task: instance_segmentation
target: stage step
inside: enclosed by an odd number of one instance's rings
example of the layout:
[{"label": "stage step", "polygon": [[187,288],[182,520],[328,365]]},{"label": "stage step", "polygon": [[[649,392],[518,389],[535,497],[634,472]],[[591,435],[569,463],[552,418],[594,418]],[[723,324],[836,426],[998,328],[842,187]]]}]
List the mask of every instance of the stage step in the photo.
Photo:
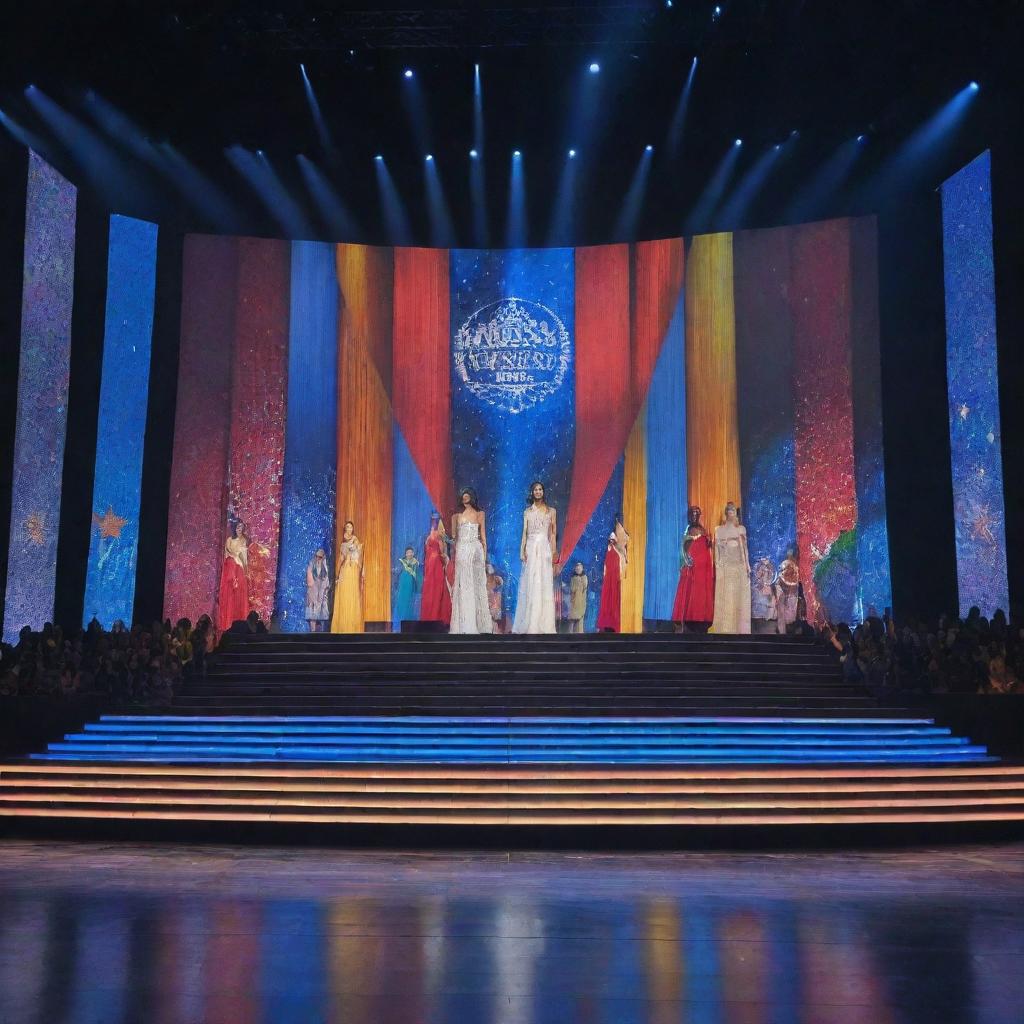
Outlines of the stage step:
[{"label": "stage step", "polygon": [[377,763],[629,763],[633,764],[758,763],[980,763],[989,760],[987,751],[927,719],[662,717],[654,719],[630,717],[478,717],[426,716],[246,717],[134,716],[107,716],[32,756],[40,760],[150,761],[179,763],[281,761]]},{"label": "stage step", "polygon": [[185,766],[118,764],[23,763],[0,766],[0,819],[96,819],[345,824],[640,826],[869,825],[1024,821],[1024,765],[955,766],[785,767],[528,766],[353,765],[349,766]]}]

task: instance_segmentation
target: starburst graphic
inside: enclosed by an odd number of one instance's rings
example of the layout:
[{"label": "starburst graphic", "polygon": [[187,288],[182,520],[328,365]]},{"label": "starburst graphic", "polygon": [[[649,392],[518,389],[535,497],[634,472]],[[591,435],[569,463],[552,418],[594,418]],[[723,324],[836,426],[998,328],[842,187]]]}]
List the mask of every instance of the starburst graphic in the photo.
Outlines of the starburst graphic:
[{"label": "starburst graphic", "polygon": [[119,538],[123,527],[127,524],[128,520],[119,516],[113,512],[112,506],[108,506],[107,512],[101,517],[94,513],[93,516],[93,522],[99,529],[101,538]]},{"label": "starburst graphic", "polygon": [[37,546],[42,546],[45,542],[45,526],[43,517],[41,513],[32,513],[25,520],[25,528],[27,537],[30,542]]},{"label": "starburst graphic", "polygon": [[987,506],[983,505],[977,507],[971,520],[971,535],[973,539],[978,539],[989,544],[997,543],[991,528],[997,525],[998,521],[992,514]]}]

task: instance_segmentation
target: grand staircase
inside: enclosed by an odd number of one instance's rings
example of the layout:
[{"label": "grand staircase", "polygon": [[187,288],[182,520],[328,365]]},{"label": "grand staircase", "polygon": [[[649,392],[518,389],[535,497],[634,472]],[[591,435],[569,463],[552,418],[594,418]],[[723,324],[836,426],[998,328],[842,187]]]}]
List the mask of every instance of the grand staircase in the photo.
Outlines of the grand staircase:
[{"label": "grand staircase", "polygon": [[236,639],[210,660],[207,676],[191,681],[168,712],[107,715],[20,762],[0,766],[0,818],[114,819],[364,825],[864,825],[1024,821],[1024,766],[1006,764],[928,718],[878,707],[871,695],[842,682],[834,662],[816,642],[791,637],[708,637],[657,633],[638,636],[450,637],[445,635],[255,636]]}]

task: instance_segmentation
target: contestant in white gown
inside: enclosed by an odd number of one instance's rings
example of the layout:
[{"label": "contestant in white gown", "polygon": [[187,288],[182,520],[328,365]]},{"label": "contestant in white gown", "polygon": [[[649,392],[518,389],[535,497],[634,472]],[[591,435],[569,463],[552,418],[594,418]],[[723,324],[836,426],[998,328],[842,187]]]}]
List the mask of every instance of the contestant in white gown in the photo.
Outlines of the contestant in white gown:
[{"label": "contestant in white gown", "polygon": [[479,507],[474,490],[466,488],[461,493],[462,510],[453,517],[453,534],[456,546],[454,583],[452,589],[452,611],[449,633],[454,634],[491,633],[493,628],[486,586],[487,539],[485,514]]},{"label": "contestant in white gown", "polygon": [[521,549],[522,566],[513,629],[514,634],[552,634],[556,632],[553,569],[556,547],[556,510],[544,502],[544,486],[538,481],[531,485],[529,503],[524,515]]}]

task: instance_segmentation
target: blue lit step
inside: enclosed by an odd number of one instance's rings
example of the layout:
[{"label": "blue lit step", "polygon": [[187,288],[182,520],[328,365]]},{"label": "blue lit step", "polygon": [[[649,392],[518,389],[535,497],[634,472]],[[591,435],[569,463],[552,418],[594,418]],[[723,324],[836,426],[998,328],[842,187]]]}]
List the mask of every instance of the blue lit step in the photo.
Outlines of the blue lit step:
[{"label": "blue lit step", "polygon": [[641,733],[612,736],[591,736],[584,733],[572,735],[522,736],[514,734],[443,736],[419,733],[393,737],[387,734],[377,733],[367,736],[340,736],[336,738],[300,735],[268,737],[245,733],[205,736],[179,735],[149,732],[121,734],[67,734],[64,743],[94,747],[115,745],[162,744],[175,747],[186,745],[215,744],[229,747],[240,743],[273,747],[318,746],[328,749],[335,746],[361,747],[370,746],[400,749],[408,745],[429,746],[444,749],[452,745],[497,749],[508,747],[532,747],[543,748],[570,745],[581,745],[614,749],[620,747],[643,748],[707,746],[728,747],[737,745],[753,747],[796,746],[806,747],[909,746],[954,746],[968,744],[968,739],[947,735],[916,737],[798,737],[782,734],[775,736],[652,736]]},{"label": "blue lit step", "polygon": [[601,726],[613,724],[756,724],[768,726],[783,724],[791,726],[818,725],[844,726],[848,724],[875,725],[911,725],[934,726],[934,719],[901,717],[884,718],[874,717],[810,717],[722,716],[660,716],[653,718],[638,716],[456,716],[408,715],[354,716],[339,715],[327,716],[292,716],[228,715],[205,716],[191,715],[103,715],[98,724],[156,722],[181,723],[241,723],[256,725],[264,723],[329,723],[352,724],[372,723],[477,724],[591,724]]},{"label": "blue lit step", "polygon": [[33,760],[60,761],[175,763],[265,763],[269,760],[279,763],[285,760],[308,762],[378,763],[471,764],[581,763],[604,764],[851,764],[904,764],[993,763],[999,759],[987,755],[984,747],[967,747],[945,753],[886,751],[848,753],[813,751],[764,754],[688,752],[684,755],[652,754],[648,755],[604,754],[593,752],[523,755],[508,755],[497,761],[475,755],[449,752],[441,759],[436,751],[408,752],[399,757],[373,756],[370,751],[347,752],[333,751],[330,757],[319,751],[310,751],[306,757],[299,751],[291,751],[288,758],[269,758],[261,752],[245,755],[237,751],[230,754],[206,752],[191,754],[180,751],[170,755],[165,752],[97,753],[52,751],[31,756]]}]

